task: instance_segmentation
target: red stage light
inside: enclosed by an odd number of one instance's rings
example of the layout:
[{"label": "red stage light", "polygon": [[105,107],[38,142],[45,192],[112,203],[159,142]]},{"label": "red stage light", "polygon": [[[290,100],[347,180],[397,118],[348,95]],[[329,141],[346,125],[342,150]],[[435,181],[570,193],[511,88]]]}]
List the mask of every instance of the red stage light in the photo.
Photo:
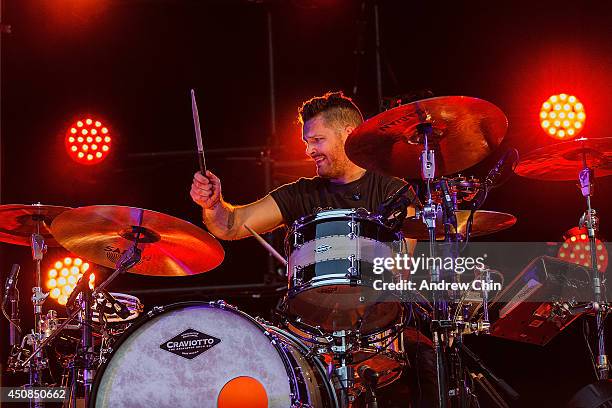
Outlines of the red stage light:
[{"label": "red stage light", "polygon": [[[68,128],[65,138],[65,145],[68,153],[71,158],[78,163],[82,164],[91,165],[96,164],[104,160],[110,152],[112,139],[109,129],[103,125],[101,121],[90,118],[86,118],[77,121]],[[95,136],[100,132],[104,134],[104,138]],[[87,154],[90,149],[96,152]]]},{"label": "red stage light", "polygon": [[[585,229],[576,228],[571,229],[564,234],[565,241],[559,249],[557,256],[561,259],[570,262],[589,267],[591,267],[591,262],[590,243]],[[596,239],[596,248],[597,266],[599,271],[603,272],[607,269],[609,256],[605,245],[598,239]]]},{"label": "red stage light", "polygon": [[575,96],[563,93],[561,94],[552,96],[546,101],[542,105],[540,113],[540,120],[541,126],[545,132],[556,139],[569,140],[577,136],[583,126],[586,117],[583,106]]}]

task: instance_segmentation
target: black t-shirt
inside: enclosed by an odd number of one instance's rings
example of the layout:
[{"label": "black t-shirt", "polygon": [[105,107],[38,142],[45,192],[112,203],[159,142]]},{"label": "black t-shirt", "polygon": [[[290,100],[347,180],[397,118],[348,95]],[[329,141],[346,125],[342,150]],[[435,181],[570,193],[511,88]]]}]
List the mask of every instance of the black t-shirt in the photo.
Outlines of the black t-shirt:
[{"label": "black t-shirt", "polygon": [[283,185],[271,192],[272,197],[278,205],[286,225],[291,226],[295,220],[314,213],[321,209],[336,209],[363,208],[371,212],[375,211],[382,202],[406,183],[398,178],[382,175],[371,171],[367,171],[360,179],[346,184],[334,184],[328,179],[319,177],[309,178],[301,178],[295,182]]}]

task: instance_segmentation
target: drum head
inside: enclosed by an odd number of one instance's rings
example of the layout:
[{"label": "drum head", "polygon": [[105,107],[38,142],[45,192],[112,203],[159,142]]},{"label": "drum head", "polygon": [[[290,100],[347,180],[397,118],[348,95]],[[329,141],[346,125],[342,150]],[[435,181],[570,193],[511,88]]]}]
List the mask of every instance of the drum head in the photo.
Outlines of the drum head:
[{"label": "drum head", "polygon": [[[348,285],[331,285],[319,287],[304,291],[288,301],[288,313],[293,317],[298,317],[305,323],[311,326],[318,326],[325,331],[330,332],[338,330],[358,330],[362,333],[371,333],[383,330],[391,326],[400,319],[402,307],[397,298],[363,286],[352,287]],[[360,299],[368,299],[366,303],[361,302]]]},{"label": "drum head", "polygon": [[[118,343],[107,365],[98,372],[92,398],[95,407],[124,407],[128,408],[172,407],[217,407],[219,397],[223,389],[236,389],[235,385],[248,382],[253,389],[264,390],[268,407],[291,407],[291,390],[284,362],[268,332],[252,318],[228,306],[224,308],[213,304],[190,304],[171,305],[166,311],[153,317],[146,317],[128,331]],[[248,381],[244,381],[239,377],[249,377]]]}]

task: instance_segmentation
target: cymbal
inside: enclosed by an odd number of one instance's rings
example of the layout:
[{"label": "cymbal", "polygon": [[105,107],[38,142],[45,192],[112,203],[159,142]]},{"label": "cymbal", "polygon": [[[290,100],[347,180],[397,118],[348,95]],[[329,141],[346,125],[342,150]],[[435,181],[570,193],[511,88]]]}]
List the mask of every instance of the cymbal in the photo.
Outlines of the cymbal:
[{"label": "cymbal", "polygon": [[435,149],[436,176],[449,175],[473,166],[489,155],[501,142],[505,135],[508,125],[507,119],[503,112],[493,104],[477,98],[462,96],[447,96],[421,100],[397,107],[381,113],[369,119],[356,128],[349,136],[345,144],[345,148],[348,158],[360,167],[399,177],[420,178],[420,158],[423,147],[422,137],[417,131],[417,126],[420,122],[419,113],[425,112],[429,117],[433,127],[433,134],[429,141],[429,149]]},{"label": "cymbal", "polygon": [[579,173],[583,168],[583,157],[586,161],[587,165],[593,169],[595,177],[603,177],[612,175],[612,137],[591,139],[582,138],[550,145],[536,149],[526,154],[515,169],[515,173],[524,177],[541,180],[556,181],[577,180]]},{"label": "cymbal", "polygon": [[[471,237],[487,235],[506,229],[514,225],[517,221],[516,217],[510,214],[501,212],[482,210],[475,212],[470,235]],[[429,240],[429,235],[428,230],[422,220],[412,217],[405,220],[402,227],[402,231],[405,237],[420,240]],[[455,212],[457,219],[457,230],[464,236],[467,222],[470,212],[469,210],[457,210]],[[436,219],[436,239],[444,238],[444,227],[442,215],[440,212]]]},{"label": "cymbal", "polygon": [[53,221],[51,229],[58,242],[67,249],[87,260],[114,269],[121,255],[132,246],[139,232],[139,247],[142,251],[142,260],[128,271],[136,274],[158,276],[181,276],[199,274],[210,270],[218,266],[224,258],[224,250],[218,241],[209,233],[187,221],[154,211],[130,207],[108,205],[81,207],[64,212]]},{"label": "cymbal", "polygon": [[38,233],[43,236],[48,247],[56,247],[60,246],[51,233],[50,226],[54,218],[67,210],[71,209],[71,207],[55,206],[36,204],[31,205],[15,204],[8,205],[0,205],[0,242],[4,242],[12,244],[27,246],[31,246],[31,234]]}]

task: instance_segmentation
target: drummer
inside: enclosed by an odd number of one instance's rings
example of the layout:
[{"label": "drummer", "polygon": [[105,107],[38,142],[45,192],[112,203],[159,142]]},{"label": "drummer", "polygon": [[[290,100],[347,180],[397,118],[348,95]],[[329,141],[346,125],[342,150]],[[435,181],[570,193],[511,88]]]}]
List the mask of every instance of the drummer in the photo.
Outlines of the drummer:
[{"label": "drummer", "polygon": [[290,226],[297,219],[323,208],[364,208],[369,211],[375,211],[384,199],[388,197],[405,184],[401,179],[383,175],[361,168],[349,160],[344,149],[344,143],[351,132],[364,121],[360,111],[350,98],[346,97],[340,92],[333,92],[306,101],[299,110],[298,120],[302,126],[302,138],[306,147],[306,154],[316,163],[317,177],[311,178],[301,178],[295,182],[283,185],[256,202],[240,206],[229,204],[223,200],[221,183],[218,177],[208,170],[206,177],[199,172],[195,174],[191,190],[191,198],[203,208],[203,218],[208,230],[220,239],[233,240],[247,237],[251,234],[244,228],[245,224],[259,233],[268,232],[284,224]]},{"label": "drummer", "polygon": [[[203,208],[203,219],[209,231],[220,239],[235,240],[252,236],[244,227],[245,223],[258,233],[265,233],[283,225],[291,226],[296,219],[315,213],[321,209],[363,208],[374,213],[381,203],[405,184],[403,180],[364,169],[351,162],[345,152],[344,145],[351,132],[363,122],[363,117],[357,106],[341,92],[331,92],[308,100],[298,109],[298,119],[302,127],[302,139],[306,148],[305,152],[316,164],[317,177],[303,178],[277,188],[258,201],[245,205],[232,205],[223,199],[220,179],[208,170],[205,176],[198,172],[194,175],[190,193],[192,200]],[[418,365],[422,367],[419,382],[421,404],[414,405],[426,406],[431,397],[423,394],[435,393],[433,367],[424,364],[432,359],[422,353],[430,354],[431,349],[422,344]],[[419,334],[412,331],[406,336],[416,338]],[[424,336],[420,335],[421,341],[428,342]],[[397,389],[393,394],[398,395]]]}]

